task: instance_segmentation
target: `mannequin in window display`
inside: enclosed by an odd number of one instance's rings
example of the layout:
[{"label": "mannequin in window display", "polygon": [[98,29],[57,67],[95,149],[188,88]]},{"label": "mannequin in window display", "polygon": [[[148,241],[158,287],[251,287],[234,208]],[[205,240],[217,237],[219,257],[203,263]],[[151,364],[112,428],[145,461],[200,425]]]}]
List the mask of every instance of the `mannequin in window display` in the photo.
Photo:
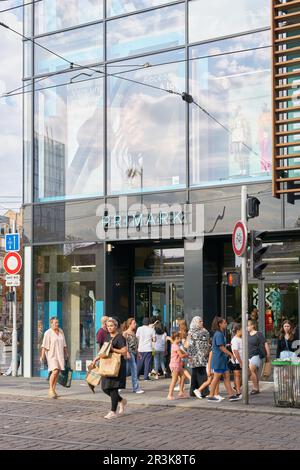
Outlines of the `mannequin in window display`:
[{"label": "mannequin in window display", "polygon": [[81,322],[82,326],[81,341],[82,349],[86,348],[90,348],[91,344],[91,331],[93,324],[94,303],[93,299],[89,296],[89,292],[87,289],[85,296],[81,301]]},{"label": "mannequin in window display", "polygon": [[271,169],[271,113],[266,103],[264,103],[262,108],[261,113],[258,119],[258,134],[260,153],[260,158],[261,172],[266,172],[270,173]]},{"label": "mannequin in window display", "polygon": [[239,175],[249,175],[249,151],[246,146],[249,139],[249,135],[250,133],[248,123],[243,114],[241,106],[240,106],[235,109],[230,125],[231,139],[230,150],[234,157],[234,161],[238,166]]}]

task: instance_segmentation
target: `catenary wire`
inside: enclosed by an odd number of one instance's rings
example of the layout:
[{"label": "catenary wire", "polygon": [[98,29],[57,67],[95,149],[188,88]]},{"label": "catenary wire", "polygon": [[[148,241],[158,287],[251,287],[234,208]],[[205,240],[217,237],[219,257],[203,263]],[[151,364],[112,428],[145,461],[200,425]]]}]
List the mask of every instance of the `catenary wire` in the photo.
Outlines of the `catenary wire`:
[{"label": "catenary wire", "polygon": [[[73,69],[74,65],[81,69],[89,70],[100,74],[104,76],[113,76],[120,79],[133,83],[149,87],[150,88],[166,92],[170,94],[174,94],[183,97],[183,93],[180,93],[171,89],[167,89],[153,85],[144,83],[140,81],[118,76],[120,74],[109,74],[103,70],[101,71],[97,69],[86,66],[81,65],[71,61],[42,45],[20,33],[8,26],[4,23],[0,22],[0,25],[5,28],[10,30],[16,34],[27,40],[30,40],[33,44],[42,48],[66,62],[69,63],[71,69]],[[192,103],[219,125],[227,132],[232,135],[232,132],[228,128],[218,121],[215,117],[199,104],[191,97],[191,103]],[[256,155],[260,156],[245,143],[242,140],[242,145]],[[15,96],[11,92],[8,96]]]}]

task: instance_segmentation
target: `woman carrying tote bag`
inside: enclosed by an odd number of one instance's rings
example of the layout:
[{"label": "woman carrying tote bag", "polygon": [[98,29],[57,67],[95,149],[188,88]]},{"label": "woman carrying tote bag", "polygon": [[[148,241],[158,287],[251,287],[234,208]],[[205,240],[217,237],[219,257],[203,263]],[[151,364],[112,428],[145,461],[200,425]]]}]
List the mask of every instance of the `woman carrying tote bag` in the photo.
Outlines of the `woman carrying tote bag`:
[{"label": "woman carrying tote bag", "polygon": [[[111,410],[105,417],[105,419],[113,419],[117,417],[117,409],[119,405],[119,415],[124,414],[125,408],[127,401],[120,396],[117,389],[125,388],[126,378],[126,364],[125,357],[127,354],[126,339],[118,332],[118,321],[110,317],[106,323],[108,332],[109,332],[111,341],[111,353],[119,354],[121,358],[119,372],[117,376],[103,376],[102,374],[101,384],[103,392],[111,397]],[[101,354],[94,359],[93,363],[94,367],[99,358],[101,361]],[[103,358],[104,362],[105,358]]]}]

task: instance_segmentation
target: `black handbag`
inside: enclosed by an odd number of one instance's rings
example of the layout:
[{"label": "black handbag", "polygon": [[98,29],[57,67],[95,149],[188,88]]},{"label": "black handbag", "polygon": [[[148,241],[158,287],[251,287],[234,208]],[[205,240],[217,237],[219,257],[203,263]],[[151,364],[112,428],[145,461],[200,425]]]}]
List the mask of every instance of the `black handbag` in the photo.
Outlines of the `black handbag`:
[{"label": "black handbag", "polygon": [[71,368],[68,360],[66,360],[65,363],[65,369],[60,371],[59,375],[58,376],[58,383],[62,386],[68,388],[72,387],[71,386],[72,380],[72,375],[73,371]]}]

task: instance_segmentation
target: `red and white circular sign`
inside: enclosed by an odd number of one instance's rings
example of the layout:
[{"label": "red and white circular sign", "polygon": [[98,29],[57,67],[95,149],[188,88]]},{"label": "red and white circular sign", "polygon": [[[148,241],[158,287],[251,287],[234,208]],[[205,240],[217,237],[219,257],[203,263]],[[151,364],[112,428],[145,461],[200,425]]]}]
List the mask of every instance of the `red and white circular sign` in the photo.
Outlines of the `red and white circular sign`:
[{"label": "red and white circular sign", "polygon": [[5,257],[3,262],[3,266],[7,274],[11,274],[13,275],[19,273],[22,267],[22,259],[18,252],[9,252]]},{"label": "red and white circular sign", "polygon": [[240,221],[238,221],[235,225],[232,237],[232,244],[234,253],[239,257],[242,256],[245,251],[247,244],[247,231],[244,223]]}]

